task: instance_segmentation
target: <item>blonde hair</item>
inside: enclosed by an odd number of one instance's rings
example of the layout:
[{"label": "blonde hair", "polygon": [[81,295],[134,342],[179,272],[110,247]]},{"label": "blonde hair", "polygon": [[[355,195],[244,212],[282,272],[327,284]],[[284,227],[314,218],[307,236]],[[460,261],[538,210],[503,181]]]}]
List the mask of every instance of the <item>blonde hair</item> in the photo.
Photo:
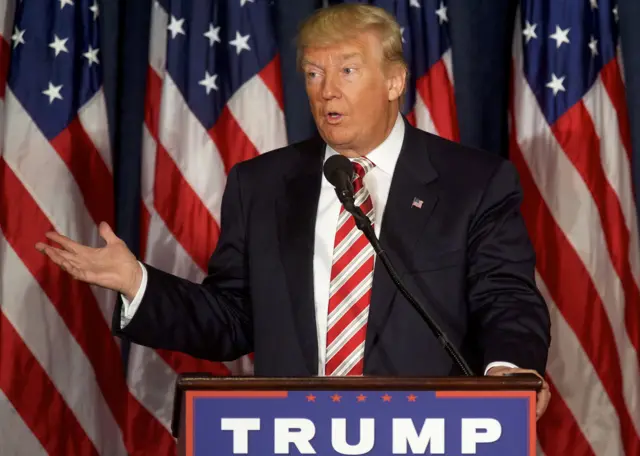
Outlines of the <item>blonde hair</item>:
[{"label": "blonde hair", "polygon": [[354,3],[346,3],[319,9],[302,23],[297,39],[297,68],[301,70],[303,54],[306,47],[332,45],[354,37],[364,32],[372,31],[378,34],[381,44],[385,64],[399,64],[403,66],[408,78],[408,66],[403,54],[401,30],[399,24],[392,15],[382,8],[366,4]]}]

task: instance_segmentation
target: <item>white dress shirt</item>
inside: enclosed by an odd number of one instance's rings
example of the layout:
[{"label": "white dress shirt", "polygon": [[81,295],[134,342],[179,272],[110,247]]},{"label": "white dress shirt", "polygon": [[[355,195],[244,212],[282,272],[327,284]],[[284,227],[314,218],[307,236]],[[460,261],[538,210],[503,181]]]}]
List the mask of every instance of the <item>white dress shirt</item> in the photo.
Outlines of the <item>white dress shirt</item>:
[{"label": "white dress shirt", "polygon": [[[315,245],[313,262],[316,321],[318,340],[318,375],[324,375],[326,359],[326,343],[330,276],[333,259],[333,249],[338,217],[342,206],[336,195],[334,186],[323,176],[321,186],[315,232]],[[365,156],[375,165],[364,177],[363,184],[371,195],[374,212],[373,222],[375,233],[379,238],[382,218],[386,204],[395,167],[403,143],[405,126],[402,117],[398,116],[394,126],[388,137],[376,148]],[[327,145],[324,160],[338,153]]]},{"label": "white dress shirt", "polygon": [[[330,274],[332,263],[334,238],[341,204],[336,195],[333,185],[323,176],[321,186],[315,230],[315,246],[313,259],[315,308],[318,342],[318,375],[323,376],[325,372],[326,352],[326,343]],[[364,182],[372,198],[374,213],[373,222],[376,236],[380,237],[380,228],[393,174],[403,142],[405,126],[403,116],[399,115],[388,137],[376,148],[366,155],[376,166],[365,175]],[[121,318],[121,327],[125,326],[133,316],[141,301],[147,284],[147,271],[140,262],[142,270],[142,283],[137,293],[131,303],[122,295],[123,304]],[[485,374],[492,367],[499,365],[517,367],[513,364],[504,362],[493,362],[485,367]],[[338,152],[326,145],[325,160]]]}]

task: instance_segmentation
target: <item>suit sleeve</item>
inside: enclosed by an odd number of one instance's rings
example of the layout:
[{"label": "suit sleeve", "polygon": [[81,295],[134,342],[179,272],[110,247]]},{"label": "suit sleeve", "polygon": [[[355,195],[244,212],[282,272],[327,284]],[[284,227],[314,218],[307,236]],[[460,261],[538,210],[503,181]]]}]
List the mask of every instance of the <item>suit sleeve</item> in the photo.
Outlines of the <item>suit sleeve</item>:
[{"label": "suit sleeve", "polygon": [[245,225],[238,171],[235,166],[229,173],[222,202],[220,238],[209,262],[208,275],[201,284],[177,277],[146,264],[147,274],[147,285],[139,307],[127,325],[121,329],[120,320],[122,302],[118,303],[114,313],[113,326],[115,334],[140,345],[183,352],[199,358],[215,361],[231,361],[253,351],[252,311],[248,288],[248,275],[245,246]]},{"label": "suit sleeve", "polygon": [[477,332],[485,366],[491,362],[504,361],[512,363],[522,368],[536,369],[542,376],[545,371],[550,341],[550,318],[547,306],[535,283],[535,255],[520,209],[522,192],[515,169],[510,162],[505,161],[494,174],[483,194],[471,224],[469,240],[468,297],[472,324]]}]

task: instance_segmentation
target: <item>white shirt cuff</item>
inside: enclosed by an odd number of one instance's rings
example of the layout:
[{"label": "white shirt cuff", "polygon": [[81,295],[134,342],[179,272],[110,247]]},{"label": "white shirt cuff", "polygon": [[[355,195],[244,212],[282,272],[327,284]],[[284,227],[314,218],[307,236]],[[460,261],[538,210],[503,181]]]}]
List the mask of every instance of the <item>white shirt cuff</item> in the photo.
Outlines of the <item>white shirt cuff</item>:
[{"label": "white shirt cuff", "polygon": [[488,371],[492,368],[494,367],[501,366],[513,368],[518,368],[518,366],[508,362],[504,362],[498,361],[496,362],[492,362],[487,365],[484,372],[484,375],[487,375]]},{"label": "white shirt cuff", "polygon": [[122,301],[120,324],[122,329],[130,322],[139,306],[147,286],[148,275],[146,269],[142,263],[138,261],[139,264],[142,271],[142,277],[140,286],[133,300],[130,303],[124,295],[120,294]]}]

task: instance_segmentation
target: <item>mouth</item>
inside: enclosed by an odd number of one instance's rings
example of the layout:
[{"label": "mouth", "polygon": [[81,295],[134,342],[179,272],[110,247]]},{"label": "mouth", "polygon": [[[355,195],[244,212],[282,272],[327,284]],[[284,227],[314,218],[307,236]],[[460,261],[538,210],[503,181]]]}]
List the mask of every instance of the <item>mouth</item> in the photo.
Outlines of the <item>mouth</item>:
[{"label": "mouth", "polygon": [[326,112],[325,117],[328,123],[333,125],[338,123],[342,120],[344,116],[342,113],[335,111],[331,111],[327,113]]}]

